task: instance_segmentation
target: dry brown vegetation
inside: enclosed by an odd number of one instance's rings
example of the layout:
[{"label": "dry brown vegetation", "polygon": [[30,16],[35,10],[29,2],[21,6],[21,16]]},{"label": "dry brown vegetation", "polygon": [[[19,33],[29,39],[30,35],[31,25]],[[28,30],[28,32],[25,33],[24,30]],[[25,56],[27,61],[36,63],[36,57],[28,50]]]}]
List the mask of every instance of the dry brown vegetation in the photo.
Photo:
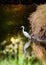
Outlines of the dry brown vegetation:
[{"label": "dry brown vegetation", "polygon": [[[46,3],[45,5],[41,5],[37,7],[36,11],[30,16],[30,22],[32,23],[32,30],[33,34],[39,36],[40,37],[44,36],[46,39]],[[32,21],[33,22],[31,22],[31,21]]]},{"label": "dry brown vegetation", "polygon": [[[46,4],[43,5],[41,5],[37,6],[37,8],[35,12],[31,15],[30,14],[30,18],[29,18],[32,29],[33,36],[34,35],[38,37],[43,40],[46,40]],[[43,62],[43,65],[45,64],[46,65],[46,48],[45,50],[46,47],[46,42],[45,44],[43,43],[43,45],[42,45],[42,43],[34,41],[32,44],[32,48],[33,52],[39,60]],[[45,45],[45,47],[43,47],[43,46],[44,45]]]}]

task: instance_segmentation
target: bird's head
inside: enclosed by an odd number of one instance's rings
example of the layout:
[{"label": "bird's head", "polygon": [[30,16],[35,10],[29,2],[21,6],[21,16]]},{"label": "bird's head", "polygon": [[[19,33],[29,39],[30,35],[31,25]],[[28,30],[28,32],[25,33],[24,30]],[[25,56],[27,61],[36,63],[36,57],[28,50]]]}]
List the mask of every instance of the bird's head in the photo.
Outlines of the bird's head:
[{"label": "bird's head", "polygon": [[20,28],[24,29],[26,27],[22,26]]}]

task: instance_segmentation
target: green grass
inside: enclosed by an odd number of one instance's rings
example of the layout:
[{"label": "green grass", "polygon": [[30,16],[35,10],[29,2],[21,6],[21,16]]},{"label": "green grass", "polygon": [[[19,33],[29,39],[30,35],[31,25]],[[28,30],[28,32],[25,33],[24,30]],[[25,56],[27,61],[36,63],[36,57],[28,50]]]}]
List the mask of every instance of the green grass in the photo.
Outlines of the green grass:
[{"label": "green grass", "polygon": [[0,60],[0,65],[42,65],[40,61],[36,60],[35,57],[32,56],[27,58],[26,56],[20,55],[19,54],[19,59],[17,59],[19,60],[10,58],[8,59]]}]

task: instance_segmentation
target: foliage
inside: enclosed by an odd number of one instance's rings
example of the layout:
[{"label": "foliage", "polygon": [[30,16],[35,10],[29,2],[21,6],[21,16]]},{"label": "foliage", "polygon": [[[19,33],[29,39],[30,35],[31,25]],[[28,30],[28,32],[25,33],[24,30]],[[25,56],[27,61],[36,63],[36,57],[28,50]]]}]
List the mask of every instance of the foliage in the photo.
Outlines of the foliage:
[{"label": "foliage", "polygon": [[[32,6],[29,5],[27,6],[27,5],[2,5],[0,6],[0,65],[41,65],[41,63],[34,56],[28,57],[27,56],[21,55],[18,52],[17,57],[16,54],[14,54],[15,53],[15,48],[14,48],[17,45],[13,44],[14,42],[13,43],[10,41],[11,37],[14,35],[18,34],[19,31],[20,31],[20,26],[23,25],[27,28],[27,30],[29,30],[29,22],[27,18],[28,18],[29,15],[30,13],[30,12],[34,11],[34,8]],[[25,43],[25,37],[24,40],[22,41],[21,39],[21,42],[19,41],[19,43],[22,43],[20,45],[22,44]],[[13,53],[13,55],[15,55],[14,59],[13,58],[12,59],[10,55]],[[16,42],[16,37],[14,41]],[[20,40],[20,38],[19,39]],[[32,8],[33,8],[33,9]],[[21,34],[21,33],[20,33]],[[17,41],[18,41],[18,40]],[[24,41],[24,42],[23,41]],[[18,42],[17,42],[18,43]],[[2,58],[3,58],[3,59]]]},{"label": "foliage", "polygon": [[19,59],[15,58],[16,59],[12,59],[10,56],[9,59],[0,60],[0,65],[42,65],[42,63],[33,56],[28,57],[23,55],[19,55]]},{"label": "foliage", "polygon": [[20,36],[20,34],[17,35],[19,36],[15,36],[6,38],[7,39],[3,41],[0,45],[0,55],[1,57],[0,58],[4,59],[2,58],[12,57],[12,55],[14,59],[18,54],[19,53],[23,53],[23,45],[25,42],[24,43],[24,38]]}]

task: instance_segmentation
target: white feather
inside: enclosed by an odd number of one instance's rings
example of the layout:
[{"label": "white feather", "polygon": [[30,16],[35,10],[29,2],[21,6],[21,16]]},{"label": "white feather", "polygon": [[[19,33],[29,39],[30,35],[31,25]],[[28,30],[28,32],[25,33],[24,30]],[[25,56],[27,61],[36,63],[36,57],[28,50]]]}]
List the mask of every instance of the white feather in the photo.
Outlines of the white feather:
[{"label": "white feather", "polygon": [[25,43],[24,48],[24,52],[27,53],[26,50],[30,45],[31,41],[30,39],[29,41]]},{"label": "white feather", "polygon": [[24,32],[25,27],[23,26],[21,26],[22,30],[23,33],[25,37],[30,39],[30,37],[29,32],[28,34],[25,30]]}]

